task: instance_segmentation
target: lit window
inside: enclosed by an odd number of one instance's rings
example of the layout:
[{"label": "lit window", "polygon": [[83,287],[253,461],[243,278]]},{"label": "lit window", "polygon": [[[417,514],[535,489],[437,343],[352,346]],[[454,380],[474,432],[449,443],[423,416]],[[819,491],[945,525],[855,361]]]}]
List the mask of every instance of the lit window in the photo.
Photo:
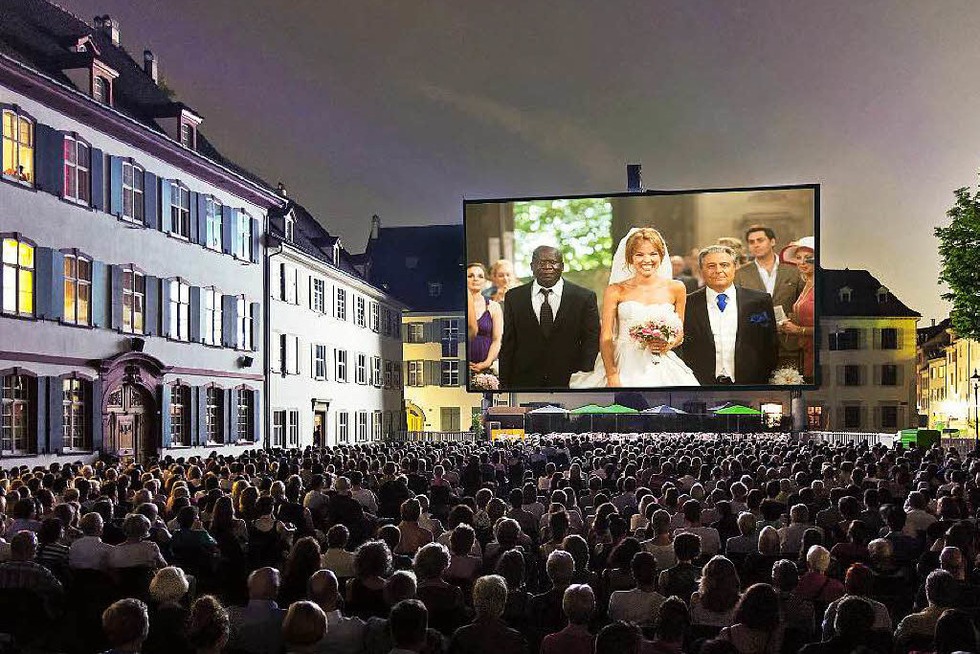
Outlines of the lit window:
[{"label": "lit window", "polygon": [[91,261],[78,254],[65,254],[64,259],[64,321],[72,324],[83,325],[90,325],[91,272]]},{"label": "lit window", "polygon": [[244,441],[252,440],[253,427],[252,408],[254,400],[253,397],[253,391],[245,389],[240,389],[236,391],[237,399],[237,440]]},{"label": "lit window", "polygon": [[222,205],[212,197],[208,196],[206,199],[206,246],[212,250],[221,251],[222,247]]},{"label": "lit window", "polygon": [[170,232],[181,237],[190,239],[190,193],[188,189],[177,183],[172,183],[170,196],[171,218],[171,223]]},{"label": "lit window", "polygon": [[85,414],[87,384],[78,379],[63,379],[63,444],[66,449],[77,450],[91,450],[91,444],[86,427]]},{"label": "lit window", "polygon": [[180,141],[183,146],[194,149],[194,127],[188,123],[182,123],[181,126]]},{"label": "lit window", "polygon": [[252,305],[246,301],[244,297],[237,298],[237,307],[239,319],[237,337],[237,347],[241,350],[250,350],[254,349],[254,345],[252,336],[254,316],[252,314]]},{"label": "lit window", "polygon": [[190,387],[182,384],[177,384],[171,387],[170,427],[171,443],[175,446],[190,446]]},{"label": "lit window", "polygon": [[128,162],[123,162],[122,169],[123,208],[122,217],[131,222],[142,224],[144,219],[144,171],[141,167]]},{"label": "lit window", "polygon": [[63,193],[65,198],[88,205],[91,199],[90,149],[87,145],[71,136],[65,135],[64,140],[64,182]]},{"label": "lit window", "polygon": [[145,276],[131,267],[122,269],[122,282],[123,331],[127,333],[138,334],[144,333],[145,313]]},{"label": "lit window", "polygon": [[224,413],[223,408],[223,398],[224,394],[221,388],[214,387],[210,387],[206,389],[206,402],[205,425],[207,437],[209,443],[224,443],[223,422]]},{"label": "lit window", "polygon": [[34,184],[34,123],[29,119],[9,110],[3,110],[2,140],[2,168],[4,177],[30,184]]},{"label": "lit window", "polygon": [[25,375],[7,375],[2,378],[2,391],[0,415],[0,452],[14,454],[26,454],[32,450],[29,429],[32,406],[32,391],[33,380]]},{"label": "lit window", "polygon": [[169,281],[170,287],[169,312],[169,336],[178,340],[189,341],[190,295],[190,285],[176,279]]},{"label": "lit window", "polygon": [[428,290],[430,297],[437,297],[441,295],[442,290],[442,286],[441,282],[428,282]]},{"label": "lit window", "polygon": [[221,304],[222,296],[214,287],[204,288],[202,301],[203,311],[201,330],[202,339],[205,344],[212,345],[222,345],[222,321],[223,317]]},{"label": "lit window", "polygon": [[14,315],[30,316],[34,315],[34,246],[14,238],[4,238],[2,248],[2,291],[3,295],[2,304],[3,313]]},{"label": "lit window", "polygon": [[412,343],[425,343],[424,330],[424,323],[416,322],[416,323],[408,323],[407,342]]}]

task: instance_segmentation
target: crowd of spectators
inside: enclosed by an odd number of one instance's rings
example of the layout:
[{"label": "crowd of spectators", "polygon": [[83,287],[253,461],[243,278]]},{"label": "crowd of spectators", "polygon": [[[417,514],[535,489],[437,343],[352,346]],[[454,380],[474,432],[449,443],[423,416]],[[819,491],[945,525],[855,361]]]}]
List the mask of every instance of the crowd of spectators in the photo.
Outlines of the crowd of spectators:
[{"label": "crowd of spectators", "polygon": [[568,436],[490,443],[373,443],[314,450],[255,450],[233,457],[218,454],[148,463],[102,461],[0,471],[0,632],[9,651],[275,654],[288,653],[361,654],[710,654],[976,652],[980,596],[977,517],[980,510],[980,456],[941,449],[907,449],[798,442],[782,437],[665,434],[634,437]]}]

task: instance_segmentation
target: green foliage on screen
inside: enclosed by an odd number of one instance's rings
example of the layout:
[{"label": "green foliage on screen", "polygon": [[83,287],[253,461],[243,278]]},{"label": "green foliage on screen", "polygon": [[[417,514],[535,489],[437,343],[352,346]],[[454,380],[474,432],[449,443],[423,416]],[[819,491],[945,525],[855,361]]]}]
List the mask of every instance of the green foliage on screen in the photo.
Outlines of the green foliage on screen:
[{"label": "green foliage on screen", "polygon": [[516,202],[514,206],[515,236],[515,262],[518,276],[523,278],[531,275],[529,266],[533,250],[540,245],[557,246],[563,254],[566,271],[588,271],[611,266],[613,252],[611,235],[612,217],[612,207],[606,198],[587,198],[583,199],[563,199]]}]

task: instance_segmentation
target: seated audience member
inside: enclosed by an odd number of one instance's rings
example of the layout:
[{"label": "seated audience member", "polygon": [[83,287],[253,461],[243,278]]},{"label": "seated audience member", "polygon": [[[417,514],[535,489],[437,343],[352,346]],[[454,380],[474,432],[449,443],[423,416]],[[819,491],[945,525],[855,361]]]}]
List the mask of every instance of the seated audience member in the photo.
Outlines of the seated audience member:
[{"label": "seated audience member", "polygon": [[693,625],[720,628],[732,624],[735,608],[740,596],[740,581],[734,564],[728,559],[722,556],[715,556],[704,566],[698,590],[692,594],[690,602],[690,618]]},{"label": "seated audience member", "polygon": [[384,579],[391,567],[392,556],[388,547],[383,541],[369,541],[359,546],[355,553],[354,565],[355,577],[347,583],[347,613],[366,619],[372,616],[384,617],[389,609],[383,598]]},{"label": "seated audience member", "polygon": [[809,511],[807,506],[803,504],[796,504],[790,510],[790,524],[777,530],[780,537],[781,547],[781,553],[795,555],[800,549],[802,543],[803,533],[810,527],[809,520]]},{"label": "seated audience member", "polygon": [[869,560],[868,544],[871,539],[867,526],[860,520],[852,520],[847,530],[846,541],[838,543],[831,548],[831,556],[835,564],[835,570],[846,570],[852,563],[860,563],[867,564]]},{"label": "seated audience member", "polygon": [[84,515],[79,521],[79,526],[83,535],[72,543],[69,549],[69,567],[74,570],[105,570],[108,566],[108,558],[113,546],[104,543],[101,539],[103,524],[101,516],[95,512],[91,512]]},{"label": "seated audience member", "polygon": [[737,522],[740,535],[729,538],[726,544],[725,551],[728,556],[739,555],[746,555],[758,552],[758,544],[757,521],[755,515],[747,511],[743,511],[738,515]]},{"label": "seated audience member", "polygon": [[147,637],[149,629],[149,621],[147,607],[142,601],[136,599],[129,598],[115,601],[102,613],[102,627],[112,653],[124,654],[140,654],[143,644]]},{"label": "seated audience member", "polygon": [[661,595],[665,597],[676,595],[689,603],[691,595],[697,590],[697,581],[700,575],[700,569],[692,563],[701,556],[701,544],[700,537],[695,533],[682,532],[674,537],[674,550],[677,560],[676,564],[660,573],[658,585]]},{"label": "seated audience member", "polygon": [[446,580],[463,586],[464,588],[468,588],[479,574],[482,563],[482,559],[471,554],[476,535],[472,527],[465,524],[461,524],[452,530],[449,546],[450,552],[450,563],[445,573]]},{"label": "seated audience member", "polygon": [[807,572],[802,575],[796,590],[796,594],[803,598],[814,602],[815,606],[826,605],[844,595],[844,586],[838,581],[826,575],[831,559],[829,551],[821,545],[812,545],[807,552]]},{"label": "seated audience member", "polygon": [[389,621],[391,635],[394,647],[391,652],[424,652],[428,644],[427,632],[428,618],[427,611],[423,603],[414,599],[407,599],[399,602],[392,608]]},{"label": "seated audience member", "polygon": [[449,654],[528,654],[529,650],[527,641],[522,634],[509,627],[501,620],[507,600],[507,586],[505,580],[498,575],[487,575],[477,579],[473,588],[473,604],[475,615],[473,622],[456,630],[449,642]]},{"label": "seated audience member", "polygon": [[631,571],[631,563],[634,555],[643,549],[638,540],[632,537],[625,537],[611,551],[600,578],[605,596],[617,591],[633,589],[636,584]]},{"label": "seated audience member", "polygon": [[210,573],[213,568],[218,550],[217,543],[208,531],[204,529],[199,517],[198,509],[192,505],[181,509],[177,516],[177,528],[172,534],[170,542],[171,559],[174,564],[180,566],[192,574],[199,575]]},{"label": "seated audience member", "polygon": [[55,617],[60,613],[64,596],[63,586],[48,569],[34,561],[37,547],[37,536],[33,531],[21,530],[15,534],[11,540],[11,560],[0,565],[0,591],[16,591],[35,594],[43,603],[49,618]]},{"label": "seated audience member", "polygon": [[431,626],[447,636],[451,635],[465,620],[465,609],[463,595],[461,589],[445,581],[443,576],[450,563],[449,552],[444,545],[437,543],[427,543],[415,554],[414,569],[417,579],[417,587],[416,598],[425,604]]},{"label": "seated audience member", "polygon": [[286,612],[277,605],[276,600],[279,594],[280,580],[279,571],[274,568],[266,567],[253,571],[248,578],[248,603],[244,608],[232,607],[229,612],[229,618],[231,622],[231,634],[229,642],[229,649],[254,654],[280,654],[282,647],[282,623]]},{"label": "seated audience member", "polygon": [[765,526],[759,531],[757,551],[746,556],[742,569],[743,573],[741,576],[743,585],[747,586],[757,583],[770,583],[773,565],[783,557],[780,552],[781,546],[777,530],[771,526]]},{"label": "seated audience member", "polygon": [[674,550],[672,533],[670,527],[671,515],[663,509],[658,509],[651,515],[650,529],[654,533],[653,537],[641,543],[644,549],[652,553],[656,560],[658,570],[665,570],[676,565],[677,559]]},{"label": "seated audience member", "polygon": [[665,600],[660,609],[654,632],[655,636],[652,642],[644,643],[642,650],[644,654],[676,654],[680,653],[690,630],[690,619],[687,605],[679,597],[673,596]]},{"label": "seated audience member", "polygon": [[903,618],[899,623],[895,631],[895,647],[901,651],[910,643],[920,645],[915,649],[928,649],[928,644],[932,642],[935,632],[935,626],[943,612],[947,609],[955,607],[956,593],[956,582],[953,576],[944,570],[936,570],[928,574],[926,581],[926,594],[928,606],[920,612],[911,614]]},{"label": "seated audience member", "polygon": [[365,623],[357,617],[344,617],[339,608],[340,597],[338,580],[331,570],[319,570],[309,578],[309,598],[321,608],[326,616],[327,624],[326,634],[314,650],[321,654],[359,654],[363,649],[365,637]]},{"label": "seated audience member", "polygon": [[643,640],[640,628],[631,623],[617,621],[607,625],[600,630],[596,638],[595,649],[595,654],[639,654]]},{"label": "seated audience member", "polygon": [[391,569],[396,570],[411,570],[413,563],[413,556],[404,554],[398,553],[401,541],[401,533],[399,527],[395,525],[390,524],[381,526],[377,532],[377,539],[385,543],[392,553]]},{"label": "seated audience member", "polygon": [[335,524],[328,531],[326,536],[327,546],[321,557],[321,567],[333,572],[338,579],[345,579],[354,576],[354,554],[346,550],[349,538],[349,530],[342,524]]},{"label": "seated audience member", "polygon": [[575,567],[572,579],[573,583],[584,583],[590,585],[594,592],[598,592],[601,586],[601,582],[598,576],[589,569],[590,563],[590,554],[588,544],[582,536],[574,534],[566,537],[562,543],[562,549],[572,555]]},{"label": "seated audience member", "polygon": [[866,651],[868,633],[874,622],[874,610],[865,599],[855,596],[847,596],[839,602],[834,620],[832,633],[830,638],[822,642],[809,644],[801,650],[801,654],[836,654],[842,652]]},{"label": "seated audience member", "polygon": [[66,583],[68,578],[68,565],[69,547],[62,542],[64,537],[64,524],[59,518],[47,517],[42,522],[41,528],[37,533],[39,543],[35,557],[36,562],[48,568],[62,583]]},{"label": "seated audience member", "polygon": [[631,563],[632,575],[637,587],[631,590],[615,591],[610,596],[608,612],[610,621],[620,620],[643,625],[647,624],[651,625],[656,621],[660,608],[665,598],[656,591],[657,585],[657,576],[656,563],[653,553],[642,551],[633,555]]},{"label": "seated audience member", "polygon": [[882,632],[891,632],[893,628],[891,616],[888,608],[882,603],[872,599],[873,583],[873,573],[867,566],[860,564],[852,564],[846,572],[844,586],[845,594],[839,599],[834,601],[829,604],[823,617],[822,631],[825,640],[832,637],[837,608],[839,604],[849,597],[859,597],[867,601],[874,611],[874,620],[871,629]]},{"label": "seated audience member", "polygon": [[734,618],[735,624],[721,630],[717,639],[730,642],[740,654],[775,654],[781,651],[783,632],[783,628],[781,624],[778,597],[773,587],[767,584],[754,584],[745,591],[736,607]]},{"label": "seated audience member", "polygon": [[[365,623],[364,654],[388,654],[393,647],[388,617],[372,617]],[[405,599],[414,599],[416,591],[416,580],[414,574],[409,571],[397,571],[385,580],[384,593],[385,601],[390,608]],[[435,644],[435,648],[430,646],[427,650],[437,654],[442,653],[442,636],[432,628],[428,629],[430,645]]]},{"label": "seated audience member", "polygon": [[894,505],[883,506],[888,532],[882,537],[891,543],[895,563],[900,566],[908,564],[916,560],[921,549],[920,542],[917,537],[908,535],[905,531],[907,520],[907,515],[901,506]]},{"label": "seated audience member", "polygon": [[774,564],[772,573],[773,585],[778,594],[781,614],[783,622],[788,638],[798,638],[801,642],[809,642],[815,631],[815,612],[813,602],[801,597],[794,592],[799,582],[799,575],[797,566],[790,560],[783,559],[778,561]]},{"label": "seated audience member", "polygon": [[326,617],[321,609],[315,603],[303,600],[291,604],[283,620],[282,629],[282,641],[287,654],[313,654],[316,650],[316,646],[323,638],[326,633],[327,627]]},{"label": "seated audience member", "polygon": [[589,631],[588,626],[595,612],[595,596],[590,586],[582,584],[573,584],[566,589],[563,598],[563,610],[568,621],[568,626],[561,631],[547,635],[542,642],[541,654],[594,654],[595,637]]},{"label": "seated audience member", "polygon": [[224,650],[229,638],[229,615],[218,599],[211,595],[204,595],[195,600],[191,606],[186,627],[187,639],[196,654],[219,654]]},{"label": "seated audience member", "polygon": [[398,548],[393,551],[397,554],[412,556],[424,545],[433,542],[433,535],[431,531],[423,528],[418,524],[421,516],[421,506],[418,499],[412,498],[403,502],[400,509],[401,517],[398,527],[401,534],[401,538]]},{"label": "seated audience member", "polygon": [[556,550],[549,555],[546,566],[546,574],[551,583],[551,588],[544,592],[533,596],[529,604],[529,613],[528,617],[531,635],[533,635],[532,648],[537,650],[543,637],[548,634],[558,632],[566,626],[565,617],[562,608],[564,593],[565,589],[571,584],[574,571],[574,561],[570,553],[560,550]]},{"label": "seated audience member", "polygon": [[123,543],[115,546],[109,553],[107,562],[110,569],[136,568],[159,568],[166,567],[167,563],[163,557],[157,544],[145,539],[149,536],[150,528],[150,522],[145,516],[138,514],[131,514],[123,521],[123,529],[126,539]]},{"label": "seated audience member", "polygon": [[979,645],[977,635],[976,626],[969,613],[958,609],[948,609],[942,613],[936,624],[935,635],[935,648],[936,654],[953,654],[957,652],[977,652]]},{"label": "seated audience member", "polygon": [[287,606],[293,603],[307,598],[307,584],[312,574],[320,569],[321,557],[321,551],[318,543],[315,538],[307,536],[298,539],[293,545],[282,568],[279,602],[280,606]]},{"label": "seated audience member", "polygon": [[532,595],[525,588],[526,561],[521,550],[513,549],[504,553],[498,560],[495,572],[504,579],[508,589],[506,604],[502,619],[509,626],[523,633],[529,622],[528,616]]},{"label": "seated audience member", "polygon": [[701,502],[692,498],[683,504],[684,526],[674,532],[675,539],[681,533],[691,533],[699,536],[701,553],[707,556],[713,556],[719,553],[721,548],[720,536],[717,530],[711,527],[706,527],[701,525],[702,509]]},{"label": "seated audience member", "polygon": [[170,566],[158,570],[151,581],[149,588],[150,601],[149,608],[150,630],[144,645],[143,654],[166,654],[172,652],[176,654],[188,653],[193,651],[186,634],[185,624],[188,618],[189,612],[185,602],[190,586],[188,579],[181,568]]}]

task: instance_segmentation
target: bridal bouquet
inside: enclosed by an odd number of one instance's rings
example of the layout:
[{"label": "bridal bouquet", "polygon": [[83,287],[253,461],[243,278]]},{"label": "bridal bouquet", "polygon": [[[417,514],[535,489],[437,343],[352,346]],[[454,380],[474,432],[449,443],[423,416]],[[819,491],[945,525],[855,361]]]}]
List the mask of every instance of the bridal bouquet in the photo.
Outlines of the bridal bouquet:
[{"label": "bridal bouquet", "polygon": [[800,372],[795,367],[789,366],[774,371],[769,382],[774,385],[799,385],[804,384],[804,379]]},{"label": "bridal bouquet", "polygon": [[491,372],[486,371],[480,373],[474,374],[471,379],[471,384],[473,388],[481,390],[490,391],[499,390],[499,378]]},{"label": "bridal bouquet", "polygon": [[658,340],[672,345],[676,342],[683,328],[683,322],[671,306],[659,305],[651,308],[652,315],[644,321],[638,322],[630,326],[628,333],[631,339],[644,349],[648,348],[651,343]]}]

